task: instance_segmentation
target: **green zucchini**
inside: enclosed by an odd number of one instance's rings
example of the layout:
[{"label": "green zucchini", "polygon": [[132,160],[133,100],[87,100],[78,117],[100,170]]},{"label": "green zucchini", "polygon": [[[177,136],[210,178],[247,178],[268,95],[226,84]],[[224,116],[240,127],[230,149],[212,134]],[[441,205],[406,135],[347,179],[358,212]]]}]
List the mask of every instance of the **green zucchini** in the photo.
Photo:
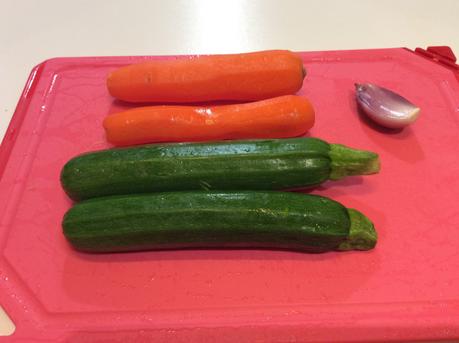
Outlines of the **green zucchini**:
[{"label": "green zucchini", "polygon": [[79,200],[102,196],[169,191],[202,190],[276,190],[312,187],[330,179],[335,180],[351,175],[368,174],[379,172],[378,154],[370,152],[348,148],[342,145],[330,144],[317,138],[295,138],[293,139],[237,141],[198,143],[185,143],[139,146],[127,148],[111,149],[83,154],[68,161],[61,172],[61,181],[63,188],[72,199]]},{"label": "green zucchini", "polygon": [[334,250],[368,250],[374,247],[377,239],[373,224],[362,214],[356,210],[346,208],[336,201],[320,196],[289,192],[259,191],[193,191],[113,196],[92,199],[75,204],[65,215],[63,221],[63,232],[68,241],[78,250],[89,252],[110,252],[175,249],[204,248],[249,248],[284,249],[308,252],[322,252]]}]

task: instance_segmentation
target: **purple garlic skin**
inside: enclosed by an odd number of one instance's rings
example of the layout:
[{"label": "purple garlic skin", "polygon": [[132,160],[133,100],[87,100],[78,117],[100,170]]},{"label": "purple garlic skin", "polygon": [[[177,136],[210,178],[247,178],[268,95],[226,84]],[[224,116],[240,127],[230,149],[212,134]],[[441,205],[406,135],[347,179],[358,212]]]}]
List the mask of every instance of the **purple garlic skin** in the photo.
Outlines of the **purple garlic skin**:
[{"label": "purple garlic skin", "polygon": [[358,103],[367,115],[371,119],[382,126],[389,128],[396,129],[402,128],[414,122],[417,118],[420,112],[420,108],[398,94],[388,89],[369,83],[363,84],[355,84],[356,92],[356,98]]}]

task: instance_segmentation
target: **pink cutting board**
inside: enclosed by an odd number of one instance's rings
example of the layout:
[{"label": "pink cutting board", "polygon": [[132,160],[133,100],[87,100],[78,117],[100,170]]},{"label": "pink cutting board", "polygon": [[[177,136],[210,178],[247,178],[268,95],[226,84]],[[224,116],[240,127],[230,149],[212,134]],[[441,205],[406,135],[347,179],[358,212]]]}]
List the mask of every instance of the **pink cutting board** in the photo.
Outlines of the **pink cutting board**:
[{"label": "pink cutting board", "polygon": [[[50,341],[57,342],[326,342],[334,341],[359,342],[429,339],[459,339],[459,99],[459,84],[454,71],[405,48],[358,51],[306,52],[301,54],[308,72],[300,94],[309,98],[315,106],[318,120],[309,135],[380,153],[382,167],[380,174],[327,183],[312,192],[330,197],[367,214],[374,222],[379,234],[379,243],[374,251],[360,252],[312,254],[272,251],[177,251],[98,255],[76,253],[66,242],[61,232],[61,218],[71,203],[60,188],[59,173],[65,162],[76,154],[108,147],[101,124],[104,117],[125,107],[111,98],[105,89],[105,77],[109,71],[126,64],[143,60],[175,57],[121,57],[61,58],[48,60],[33,69],[0,150],[0,303],[16,324],[15,334],[2,340],[14,342]],[[358,113],[354,97],[354,82],[372,82],[400,93],[422,108],[418,121],[404,131],[392,132],[374,127]]]}]

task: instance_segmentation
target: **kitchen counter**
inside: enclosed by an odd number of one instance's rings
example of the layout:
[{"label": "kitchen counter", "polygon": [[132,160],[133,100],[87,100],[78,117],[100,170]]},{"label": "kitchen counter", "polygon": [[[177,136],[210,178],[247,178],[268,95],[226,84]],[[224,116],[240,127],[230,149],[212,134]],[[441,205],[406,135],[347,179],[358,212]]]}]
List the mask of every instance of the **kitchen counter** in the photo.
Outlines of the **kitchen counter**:
[{"label": "kitchen counter", "polygon": [[[404,47],[412,48],[440,45],[448,45],[459,55],[459,1],[453,0],[431,1],[426,0],[344,1],[335,0],[309,1],[240,0],[226,1],[183,0],[155,1],[92,1],[82,0],[69,2],[61,1],[21,1],[3,0],[0,9],[0,138],[4,136],[29,73],[34,66],[49,58],[67,56],[157,55],[210,53],[230,53],[269,49],[287,49],[302,51]],[[10,333],[14,328],[4,313],[0,309],[0,335]]]}]

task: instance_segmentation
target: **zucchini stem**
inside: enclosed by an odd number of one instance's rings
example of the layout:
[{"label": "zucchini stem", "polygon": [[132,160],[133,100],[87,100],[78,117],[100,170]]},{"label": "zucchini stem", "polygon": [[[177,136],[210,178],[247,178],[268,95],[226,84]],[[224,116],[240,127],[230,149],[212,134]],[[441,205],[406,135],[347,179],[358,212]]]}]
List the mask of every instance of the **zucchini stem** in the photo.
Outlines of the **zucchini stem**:
[{"label": "zucchini stem", "polygon": [[331,161],[331,169],[329,179],[334,180],[338,180],[347,176],[356,175],[364,175],[378,173],[380,169],[379,157],[376,153],[368,151],[354,149],[338,144],[330,144],[330,150],[329,154]]},{"label": "zucchini stem", "polygon": [[374,227],[373,223],[364,215],[360,212],[354,209],[348,209],[347,208],[351,223],[349,235],[347,239],[339,245],[337,249],[338,251],[359,250],[369,250],[375,247],[377,240],[377,234]]}]

